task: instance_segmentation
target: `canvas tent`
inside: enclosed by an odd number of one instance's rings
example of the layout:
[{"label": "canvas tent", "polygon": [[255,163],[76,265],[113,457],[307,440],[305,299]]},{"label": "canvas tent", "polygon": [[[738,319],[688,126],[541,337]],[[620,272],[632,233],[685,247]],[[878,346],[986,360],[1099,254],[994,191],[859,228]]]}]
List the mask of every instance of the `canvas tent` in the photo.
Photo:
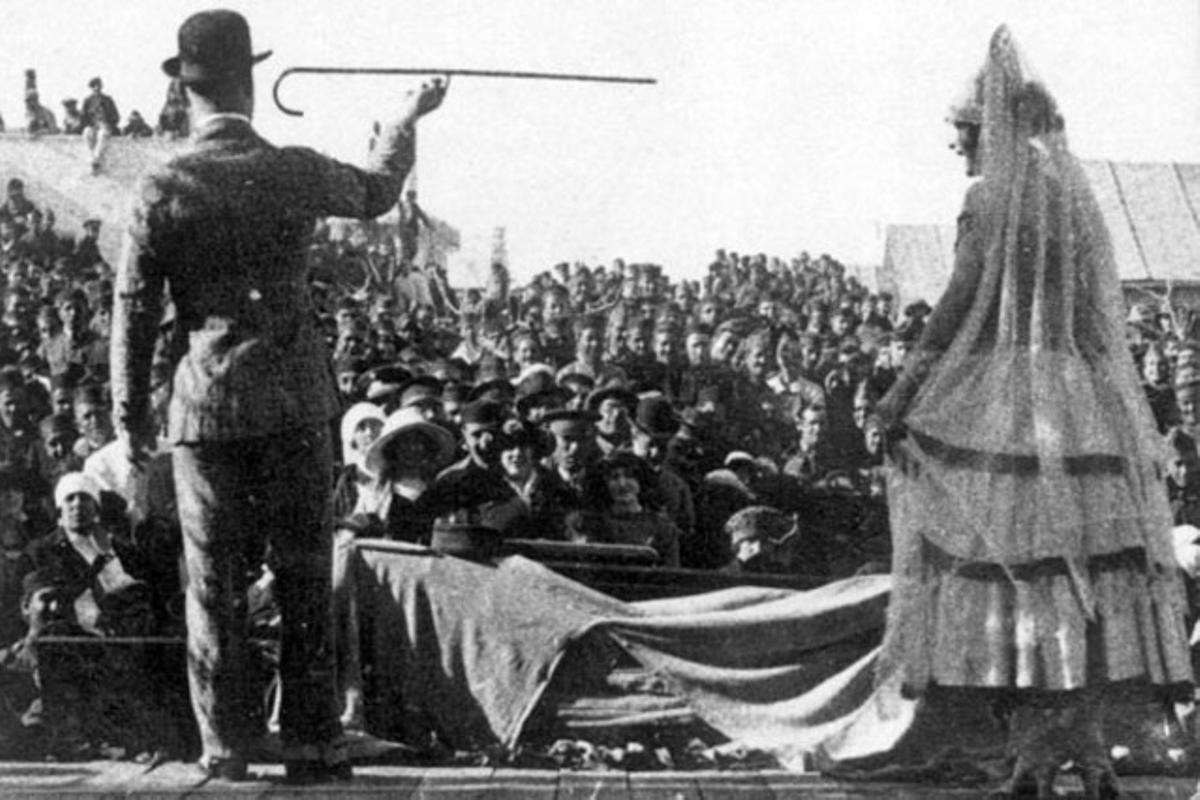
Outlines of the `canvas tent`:
[{"label": "canvas tent", "polygon": [[[1200,308],[1200,164],[1097,161],[1082,162],[1111,236],[1118,269],[1128,299],[1133,302],[1164,296],[1169,285],[1174,307]],[[939,298],[953,267],[954,226],[926,225],[888,225],[878,280],[879,288],[893,292],[899,306],[923,297],[932,304]]]}]

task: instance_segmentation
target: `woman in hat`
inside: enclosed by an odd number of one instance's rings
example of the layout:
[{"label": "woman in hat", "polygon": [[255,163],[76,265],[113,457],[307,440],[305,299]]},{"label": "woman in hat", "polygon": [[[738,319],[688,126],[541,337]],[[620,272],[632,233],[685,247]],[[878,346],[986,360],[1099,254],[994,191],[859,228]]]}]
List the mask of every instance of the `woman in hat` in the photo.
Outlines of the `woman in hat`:
[{"label": "woman in hat", "polygon": [[407,407],[398,410],[388,417],[379,435],[367,448],[363,456],[363,469],[375,478],[370,486],[360,491],[358,501],[350,516],[360,528],[390,539],[427,543],[435,515],[426,511],[420,501],[440,470],[449,464],[454,455],[455,443],[452,436],[445,428],[425,420],[419,408]]},{"label": "woman in hat", "polygon": [[680,565],[680,530],[654,504],[652,490],[656,483],[650,468],[643,460],[629,452],[619,451],[606,456],[586,478],[585,493],[586,511],[571,514],[568,523],[568,536],[576,541],[599,543],[649,546],[657,552],[663,565],[674,568]]},{"label": "woman in hat", "polygon": [[957,148],[978,180],[969,188],[959,222],[954,272],[944,295],[898,380],[877,410],[897,440],[888,494],[895,552],[888,627],[879,664],[880,678],[918,695],[932,687],[954,687],[1001,700],[1010,709],[1009,741],[1017,757],[1011,789],[1036,781],[1039,797],[1051,797],[1054,774],[1069,759],[1082,770],[1086,796],[1098,797],[1115,783],[1101,722],[1110,685],[1136,682],[1165,696],[1191,696],[1192,673],[1183,621],[1185,608],[1169,536],[1171,517],[1161,478],[1166,456],[1124,339],[1122,302],[1111,243],[1086,175],[1067,148],[1063,119],[1046,87],[1032,78],[1006,27],[993,35],[986,63],[956,114]]},{"label": "woman in hat", "polygon": [[636,413],[638,401],[636,394],[618,385],[599,388],[587,397],[586,409],[598,415],[598,421],[596,425],[596,440],[604,455],[627,448],[631,443],[631,428],[630,417]]},{"label": "woman in hat", "polygon": [[333,498],[333,513],[336,519],[352,514],[357,504],[360,491],[370,486],[374,480],[374,475],[366,471],[364,461],[367,450],[380,434],[385,422],[384,412],[375,403],[362,402],[352,405],[343,416],[341,423],[342,469],[338,476]]},{"label": "woman in hat", "polygon": [[505,480],[515,493],[509,501],[492,505],[487,511],[485,523],[505,537],[528,539],[560,539],[562,535],[563,512],[550,490],[557,484],[548,469],[539,462],[553,450],[553,439],[548,433],[533,423],[510,420],[503,424],[500,464]]}]

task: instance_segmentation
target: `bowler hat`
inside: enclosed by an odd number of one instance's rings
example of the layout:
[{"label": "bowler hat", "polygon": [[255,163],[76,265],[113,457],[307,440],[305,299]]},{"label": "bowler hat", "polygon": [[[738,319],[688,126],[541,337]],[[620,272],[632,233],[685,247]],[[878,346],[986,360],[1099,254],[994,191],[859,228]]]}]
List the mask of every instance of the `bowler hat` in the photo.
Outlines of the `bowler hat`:
[{"label": "bowler hat", "polygon": [[178,54],[165,60],[162,65],[163,71],[170,77],[179,79],[184,84],[227,78],[248,70],[271,55],[271,51],[253,54],[248,23],[242,15],[230,10],[211,10],[197,13],[185,20],[178,32]]},{"label": "bowler hat", "polygon": [[648,435],[655,438],[668,438],[675,434],[680,425],[680,420],[669,400],[660,395],[652,395],[639,398],[633,422],[634,426]]},{"label": "bowler hat", "polygon": [[472,424],[486,426],[501,426],[508,418],[503,405],[489,400],[477,400],[469,402],[462,410],[462,420],[464,424]]},{"label": "bowler hat", "polygon": [[541,424],[552,431],[557,427],[562,428],[574,427],[582,425],[589,426],[594,425],[599,419],[599,415],[592,411],[577,409],[562,409],[549,412],[541,420]]}]

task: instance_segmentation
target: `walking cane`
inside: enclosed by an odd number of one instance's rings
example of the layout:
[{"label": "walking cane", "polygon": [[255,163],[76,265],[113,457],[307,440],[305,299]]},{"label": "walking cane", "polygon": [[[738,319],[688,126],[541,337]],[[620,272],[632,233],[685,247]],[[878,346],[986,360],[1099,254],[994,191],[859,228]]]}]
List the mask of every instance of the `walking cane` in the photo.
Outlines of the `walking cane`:
[{"label": "walking cane", "polygon": [[284,105],[279,96],[280,85],[289,76],[295,74],[339,75],[436,75],[493,78],[567,81],[636,85],[652,85],[657,83],[655,78],[600,75],[501,70],[392,68],[352,67],[297,66],[285,69],[278,77],[273,88],[273,98],[278,108],[287,115],[302,116],[304,112]]}]

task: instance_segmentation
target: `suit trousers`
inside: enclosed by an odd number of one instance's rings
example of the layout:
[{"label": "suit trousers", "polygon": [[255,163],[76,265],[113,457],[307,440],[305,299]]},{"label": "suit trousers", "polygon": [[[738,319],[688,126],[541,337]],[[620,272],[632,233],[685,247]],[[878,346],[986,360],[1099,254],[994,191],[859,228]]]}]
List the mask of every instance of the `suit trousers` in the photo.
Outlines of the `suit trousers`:
[{"label": "suit trousers", "polygon": [[177,444],[173,454],[177,498],[184,539],[187,579],[188,676],[193,708],[203,745],[202,763],[244,757],[263,732],[264,700],[251,677],[256,671],[248,639],[247,590],[265,561],[275,574],[275,594],[281,614],[280,687],[280,729],[285,758],[335,763],[345,757],[336,745],[340,736],[332,629],[332,538],[331,497],[333,458],[329,427],[313,426],[274,435],[236,440]]}]

